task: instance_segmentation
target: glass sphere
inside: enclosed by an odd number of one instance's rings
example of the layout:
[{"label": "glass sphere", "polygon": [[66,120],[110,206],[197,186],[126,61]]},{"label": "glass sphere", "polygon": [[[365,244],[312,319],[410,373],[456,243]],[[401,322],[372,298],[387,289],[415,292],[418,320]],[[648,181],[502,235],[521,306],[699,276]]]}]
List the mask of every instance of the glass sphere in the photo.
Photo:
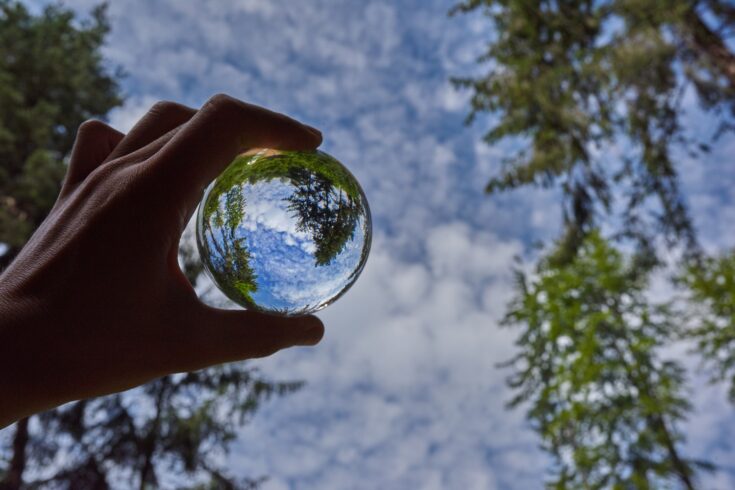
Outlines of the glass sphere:
[{"label": "glass sphere", "polygon": [[370,249],[372,228],[369,207],[364,194],[355,177],[337,160],[322,151],[285,151],[262,149],[240,154],[206,190],[199,207],[197,219],[197,243],[202,262],[216,285],[231,300],[249,309],[284,315],[303,315],[320,310],[340,297],[355,281],[364,267]]}]

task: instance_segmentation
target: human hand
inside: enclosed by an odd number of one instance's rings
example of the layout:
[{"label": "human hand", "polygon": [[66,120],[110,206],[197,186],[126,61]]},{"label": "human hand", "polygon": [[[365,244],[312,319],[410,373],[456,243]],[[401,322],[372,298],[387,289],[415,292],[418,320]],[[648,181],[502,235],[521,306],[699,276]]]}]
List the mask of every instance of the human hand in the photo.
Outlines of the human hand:
[{"label": "human hand", "polygon": [[288,117],[218,94],[197,111],[169,102],[157,103],[126,136],[98,121],[88,121],[79,128],[66,179],[57,201],[49,215],[0,279],[0,428],[24,416],[73,400],[125,390],[169,373],[195,370],[223,362],[266,356],[289,346],[318,344],[324,328],[316,317],[282,318],[249,311],[219,310],[201,303],[177,264],[178,241],[206,186],[241,152],[254,147],[300,150],[315,149],[321,142],[321,133]]}]

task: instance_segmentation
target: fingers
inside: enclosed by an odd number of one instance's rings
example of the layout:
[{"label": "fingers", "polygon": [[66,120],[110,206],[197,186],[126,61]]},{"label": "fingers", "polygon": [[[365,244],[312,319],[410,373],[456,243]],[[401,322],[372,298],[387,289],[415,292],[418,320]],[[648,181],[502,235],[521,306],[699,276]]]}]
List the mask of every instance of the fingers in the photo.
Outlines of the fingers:
[{"label": "fingers", "polygon": [[282,349],[294,346],[314,346],[323,338],[324,328],[320,320],[315,316],[292,317],[279,317],[250,311],[217,309],[201,304],[198,312],[190,316],[187,322],[189,326],[188,331],[193,332],[189,346],[190,353],[181,356],[184,365],[178,367],[182,370],[193,370],[220,363],[268,356]]},{"label": "fingers", "polygon": [[196,110],[177,103],[166,101],[155,103],[151,108],[135,125],[110,155],[107,160],[112,160],[136,151],[150,144],[185,123],[196,114]]},{"label": "fingers", "polygon": [[80,125],[71,155],[69,167],[63,187],[62,194],[82,181],[96,168],[101,164],[123,139],[125,135],[102,122],[97,120],[88,120]]},{"label": "fingers", "polygon": [[207,102],[156,155],[154,164],[160,180],[176,196],[183,196],[187,204],[192,204],[207,184],[223,171],[236,155],[250,148],[261,147],[295,150],[314,150],[321,142],[321,133],[288,117],[257,106],[251,105],[225,95],[216,95]]}]

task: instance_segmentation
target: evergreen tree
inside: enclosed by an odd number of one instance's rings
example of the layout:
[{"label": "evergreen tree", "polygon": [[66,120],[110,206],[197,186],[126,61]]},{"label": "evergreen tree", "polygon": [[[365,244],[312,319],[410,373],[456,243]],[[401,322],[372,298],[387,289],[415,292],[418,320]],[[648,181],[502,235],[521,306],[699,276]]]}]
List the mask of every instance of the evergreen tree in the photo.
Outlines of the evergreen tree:
[{"label": "evergreen tree", "polygon": [[731,402],[735,403],[735,253],[731,252],[717,257],[710,257],[687,268],[681,278],[682,282],[687,288],[690,294],[690,304],[693,311],[693,327],[689,334],[696,342],[706,365],[713,370],[713,380],[729,382],[729,393]]},{"label": "evergreen tree", "polygon": [[[0,489],[39,488],[49,489],[164,488],[220,489],[253,488],[259,480],[233,478],[218,463],[236,436],[236,431],[267,397],[289,393],[301,386],[299,382],[274,383],[240,362],[196,372],[168,376],[126,393],[71,403],[52,411],[21,420],[9,432],[8,446],[0,448]],[[48,213],[58,193],[77,128],[86,118],[103,118],[108,111],[122,102],[118,82],[120,70],[110,72],[99,51],[109,30],[104,5],[93,9],[88,20],[78,20],[71,10],[52,5],[35,17],[18,1],[0,0],[0,205],[0,270],[6,267]],[[183,240],[180,256],[181,267],[194,286],[202,268],[190,240]]]},{"label": "evergreen tree", "polygon": [[117,78],[120,72],[110,73],[106,68],[99,50],[109,29],[103,5],[94,9],[89,19],[77,23],[72,12],[57,6],[47,7],[40,16],[32,16],[22,4],[9,0],[0,0],[0,136],[0,242],[8,248],[0,258],[0,270],[7,265],[45,217],[56,199],[65,170],[64,159],[71,150],[78,126],[86,119],[103,117],[110,110],[122,103]]},{"label": "evergreen tree", "polygon": [[707,463],[689,460],[682,454],[680,444],[683,438],[676,426],[690,409],[683,392],[683,369],[677,362],[661,358],[659,351],[677,332],[677,317],[668,305],[650,305],[645,296],[648,271],[634,261],[627,261],[593,229],[581,245],[573,260],[562,265],[544,260],[533,277],[519,274],[518,292],[504,323],[521,326],[522,332],[517,341],[519,352],[508,364],[516,369],[508,384],[519,392],[510,405],[527,404],[529,420],[556,462],[549,487],[559,489],[643,489],[666,488],[674,480],[687,489],[695,489],[694,474],[697,467],[712,468]]},{"label": "evergreen tree", "polygon": [[201,240],[212,265],[210,271],[221,289],[231,298],[241,298],[252,303],[251,294],[258,290],[257,276],[250,264],[252,256],[247,246],[246,238],[238,235],[238,229],[243,223],[246,201],[242,189],[242,185],[235,185],[221,195],[208,200],[204,214],[203,225],[204,230]]},{"label": "evergreen tree", "polygon": [[731,127],[735,103],[735,58],[726,41],[735,27],[735,7],[727,0],[468,0],[456,6],[452,12],[482,11],[491,21],[490,41],[480,61],[492,67],[485,76],[454,79],[457,85],[472,90],[472,110],[468,120],[485,111],[498,116],[498,121],[484,138],[489,143],[520,137],[522,150],[504,161],[503,171],[489,182],[486,190],[493,192],[529,185],[559,185],[564,193],[565,240],[559,257],[568,258],[600,217],[617,207],[622,209],[620,234],[635,238],[640,246],[653,252],[651,239],[660,233],[671,242],[683,242],[691,255],[698,255],[697,239],[679,185],[674,149],[692,152],[708,151],[710,141],[697,141],[682,130],[683,92],[692,85],[696,90],[701,107],[720,120],[720,128],[712,137]]},{"label": "evergreen tree", "polygon": [[287,200],[289,204],[288,209],[293,212],[295,217],[298,221],[297,230],[309,233],[316,245],[315,257],[317,265],[326,265],[331,263],[353,237],[362,208],[360,201],[353,199],[326,176],[319,174],[314,174],[304,168],[296,168],[289,171],[289,177],[296,190]]},{"label": "evergreen tree", "polygon": [[[528,286],[521,282],[508,318],[527,327],[519,341],[521,360],[531,366],[513,378],[513,383],[533,406],[530,416],[548,447],[559,459],[558,488],[650,488],[665,484],[656,479],[674,476],[689,489],[694,465],[677,455],[675,422],[686,414],[686,405],[680,404],[680,367],[655,361],[655,349],[673,340],[672,332],[693,337],[718,378],[734,380],[735,332],[732,327],[732,257],[707,258],[701,249],[679,183],[676,154],[704,155],[723,133],[732,129],[735,106],[735,55],[728,44],[735,27],[735,7],[727,0],[464,0],[451,13],[482,12],[489,21],[488,45],[478,61],[490,68],[484,75],[453,79],[456,86],[470,90],[472,97],[468,123],[485,112],[496,117],[484,140],[490,145],[505,141],[520,149],[502,161],[501,171],[486,186],[489,194],[530,185],[560,188],[564,228],[553,251],[539,263],[540,279],[533,286],[551,297],[555,285],[546,281],[547,275],[561,282],[547,306],[533,306]],[[642,291],[643,275],[636,279],[628,273],[651,270],[660,260],[661,245],[681,247],[684,253],[682,284],[691,288],[688,318],[697,328],[684,333],[684,317],[646,304]],[[614,390],[597,415],[584,400],[578,407],[567,390],[624,376],[637,394],[627,399]],[[571,330],[563,334],[568,347],[559,349],[539,324],[538,317],[564,325],[597,323],[595,347],[618,338],[598,354]],[[688,90],[695,94],[701,108],[718,126],[712,135],[694,136],[684,131],[684,95]],[[635,267],[628,265],[600,237],[598,228],[608,229],[608,238],[634,245]],[[653,399],[662,421],[647,424],[649,433],[626,423],[645,420],[652,415]],[[590,263],[590,251],[607,247],[615,259]],[[569,366],[580,361],[592,378],[581,383]],[[560,294],[568,274],[585,287]],[[591,444],[587,427],[611,436]],[[635,301],[620,311],[610,309],[628,295]],[[576,424],[586,435],[567,431]],[[641,359],[633,356],[635,349],[646,351]],[[655,390],[652,394],[643,390],[650,381]],[[617,413],[613,424],[609,413]]]}]

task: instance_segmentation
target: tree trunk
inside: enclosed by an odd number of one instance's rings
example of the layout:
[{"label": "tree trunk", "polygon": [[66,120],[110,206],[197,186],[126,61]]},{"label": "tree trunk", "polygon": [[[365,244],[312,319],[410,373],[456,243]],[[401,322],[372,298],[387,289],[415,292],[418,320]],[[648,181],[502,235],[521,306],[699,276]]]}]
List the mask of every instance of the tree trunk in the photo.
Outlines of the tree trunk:
[{"label": "tree trunk", "polygon": [[0,483],[0,490],[16,490],[20,489],[23,483],[23,475],[26,465],[26,450],[29,440],[28,424],[29,420],[27,417],[16,422],[16,431],[13,439],[12,448],[13,453],[9,468],[5,477]]},{"label": "tree trunk", "polygon": [[[657,427],[663,435],[665,448],[672,463],[673,469],[686,490],[697,490],[692,481],[689,466],[682,460],[676,447],[675,443],[665,419],[660,413],[656,414],[647,416],[646,419],[649,425]],[[636,387],[639,391],[644,393],[651,399],[655,399],[648,376],[626,362],[625,367],[628,380],[631,385]],[[624,359],[623,353],[617,345],[613,344],[612,347],[621,359]],[[622,313],[616,309],[616,313],[622,316]]]},{"label": "tree trunk", "polygon": [[163,411],[163,407],[170,384],[170,376],[166,376],[155,382],[159,384],[159,389],[156,395],[156,401],[155,406],[156,414],[150,429],[142,443],[143,463],[140,473],[140,490],[146,490],[150,485],[154,487],[157,486],[157,481],[153,459],[157,444],[158,432]]},{"label": "tree trunk", "polygon": [[653,422],[658,425],[664,436],[665,441],[664,441],[667,451],[675,469],[682,483],[687,490],[695,490],[695,487],[692,481],[686,464],[681,459],[675,446],[673,439],[667,426],[662,417],[656,416]]},{"label": "tree trunk", "polygon": [[708,60],[717,71],[728,80],[730,87],[735,91],[735,55],[728,48],[720,36],[714,32],[709,27],[696,12],[693,8],[683,21],[684,38],[688,40],[690,48],[699,56],[701,56]]}]

